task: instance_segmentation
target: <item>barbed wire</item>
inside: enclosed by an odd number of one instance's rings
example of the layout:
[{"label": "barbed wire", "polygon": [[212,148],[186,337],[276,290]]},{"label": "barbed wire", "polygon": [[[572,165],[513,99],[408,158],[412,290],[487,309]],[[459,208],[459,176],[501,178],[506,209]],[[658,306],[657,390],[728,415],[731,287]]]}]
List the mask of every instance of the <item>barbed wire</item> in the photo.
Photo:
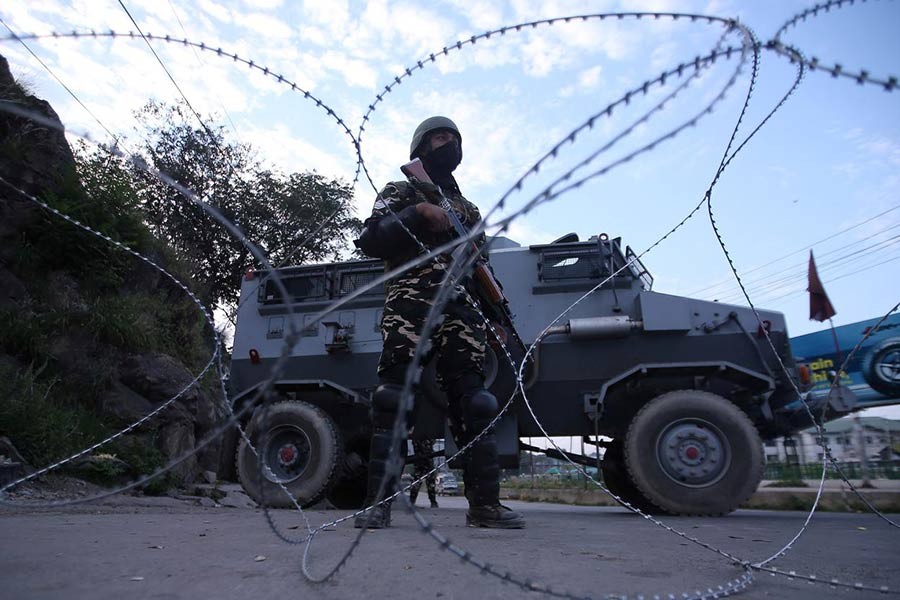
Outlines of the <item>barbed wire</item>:
[{"label": "barbed wire", "polygon": [[[0,182],[43,208],[90,233],[139,258],[161,272],[175,282],[199,308],[210,325],[214,335],[214,352],[203,371],[180,392],[134,423],[83,451],[59,461],[43,469],[0,487],[0,504],[12,505],[16,504],[6,499],[6,491],[70,462],[110,442],[135,429],[166,408],[197,383],[216,361],[222,346],[210,312],[185,284],[158,264],[125,245],[65,214],[0,177]],[[299,337],[299,332],[291,319],[281,359],[273,365],[270,380],[261,386],[254,398],[237,413],[231,413],[229,420],[197,443],[193,449],[171,459],[167,464],[148,475],[121,487],[95,495],[71,500],[46,503],[29,502],[28,506],[38,508],[50,508],[90,502],[136,488],[165,473],[196,454],[238,422],[242,416],[252,408],[258,399],[267,397],[270,384],[277,377],[289,351]],[[266,257],[240,230],[213,207],[200,199],[189,189],[177,182],[166,174],[148,165],[141,156],[126,155],[116,147],[102,147],[108,152],[151,174],[178,191],[189,201],[194,203],[223,225],[230,234],[237,238],[260,263],[271,268]],[[58,131],[63,132],[62,125],[39,113],[1,102],[0,110],[33,120]],[[287,295],[287,291],[280,279],[275,279],[280,293]],[[90,142],[95,142],[87,133],[78,136]],[[289,307],[288,311],[293,317],[293,310]]]},{"label": "barbed wire", "polygon": [[[853,269],[861,269],[855,263],[869,258],[873,255],[881,255],[886,251],[893,250],[892,246],[900,244],[900,234],[872,243],[868,243],[876,236],[889,230],[900,228],[900,222],[883,230],[872,234],[866,238],[821,254],[816,254],[817,270],[822,274],[836,269],[853,265]],[[752,285],[757,298],[764,296],[771,291],[779,292],[785,285],[794,283],[808,273],[808,258],[803,262],[792,265],[783,271],[771,274],[765,277],[758,277],[744,282],[748,287]],[[722,291],[716,294],[718,301],[728,303],[743,296],[740,292],[740,288],[735,284],[735,292]],[[862,248],[850,251],[849,248],[861,244],[868,244]],[[819,259],[836,254],[837,257],[827,260]]]},{"label": "barbed wire", "polygon": [[[421,365],[428,352],[426,344],[418,344],[406,374],[403,390],[401,405],[396,418],[392,435],[391,452],[388,462],[388,474],[382,482],[375,499],[375,505],[382,503],[386,482],[394,476],[399,476],[400,463],[398,453],[400,439],[405,436],[404,417],[412,401],[412,390],[421,373]],[[446,285],[440,289],[432,300],[430,310],[419,334],[422,340],[429,340],[431,331],[442,322],[443,308],[449,300],[454,283],[479,256],[488,251],[492,241],[488,241],[479,252],[467,257],[461,269],[456,265],[460,260],[454,261],[445,279],[451,285]],[[502,207],[505,197],[521,188],[523,180],[527,177],[538,172],[542,163],[557,156],[557,151],[552,151],[540,159],[483,218],[481,222],[470,231],[470,240],[481,234],[489,224],[490,216]],[[365,533],[364,527],[357,535],[350,547],[327,574],[318,578],[313,578],[308,571],[307,564],[304,561],[304,573],[311,581],[324,582],[334,576],[350,557]],[[549,187],[503,221],[490,225],[495,226],[499,225],[501,232],[511,220],[526,213],[539,204],[541,199],[547,200],[550,196],[552,187]],[[661,141],[674,136],[688,125],[684,125],[642,147],[605,168],[604,172],[627,162],[640,153],[654,147]],[[591,127],[598,116],[611,116],[613,107],[622,102],[628,102],[633,92],[627,92],[622,98],[590,118]],[[514,397],[514,393],[491,424],[472,440],[470,445],[482,437],[505,412]],[[529,589],[533,582],[507,574],[502,579],[518,584],[525,589]],[[560,180],[567,180],[579,168],[594,158],[598,153],[568,171]],[[724,89],[700,115],[688,122],[694,122],[704,114],[708,114],[709,110],[724,95]],[[553,195],[557,196],[583,184],[591,177],[588,176]],[[575,137],[587,125],[582,125],[564,138],[556,147]],[[466,552],[457,554],[465,562],[469,562],[471,556]],[[641,123],[657,110],[653,109],[637,122]],[[739,68],[725,87],[727,90],[737,76]],[[698,71],[702,61],[698,57],[693,64]],[[414,508],[404,496],[407,508],[417,514]],[[672,72],[682,74],[685,66],[681,65]],[[447,548],[442,539],[434,537],[442,548]],[[495,572],[488,570],[482,572],[496,576]],[[637,89],[647,89],[647,83]],[[633,130],[634,126],[623,133],[623,135]],[[417,519],[425,519],[418,514]],[[308,549],[303,558],[308,557]],[[623,136],[617,136],[616,141]],[[661,78],[665,80],[665,73]]]},{"label": "barbed wire", "polygon": [[[774,114],[782,106],[798,87],[803,77],[803,63],[799,61],[791,61],[800,63],[797,77],[793,85],[780,101],[729,157],[727,148],[722,162],[711,185],[700,204],[680,223],[655,244],[629,261],[618,270],[574,302],[544,329],[527,352],[531,353],[543,337],[547,335],[551,327],[558,322],[581,302],[610,281],[619,273],[628,268],[679,228],[705,203],[709,209],[711,222],[715,226],[711,210],[711,196],[712,190],[721,173],[755,134]],[[765,561],[747,565],[753,569],[758,569],[775,558],[784,555],[800,537],[808,525],[819,502],[824,486],[826,465],[823,465],[821,481],[812,507],[802,528],[781,550]],[[707,549],[740,563],[740,560],[731,555],[688,535],[669,527],[648,515],[643,516],[660,526]],[[563,457],[584,477],[621,502],[620,498],[608,490],[593,478],[586,470],[562,453]],[[529,412],[545,436],[557,450],[561,450],[541,424],[527,398],[527,394],[522,386],[521,392],[525,400]],[[850,484],[851,489],[857,494],[870,509],[892,524],[894,523],[882,515]],[[744,109],[745,111],[752,92],[752,83],[756,77],[756,64],[754,60],[754,72]],[[743,110],[732,136],[729,147],[740,126]],[[783,363],[781,368],[789,380],[794,382]],[[876,589],[862,584],[852,586],[857,589]],[[640,510],[625,502],[626,507],[643,515]],[[762,319],[754,308],[757,320],[762,326]],[[777,353],[770,338],[769,343],[777,357]],[[522,366],[519,372],[519,382],[521,387]],[[840,471],[838,471],[842,478],[849,483]],[[727,252],[722,241],[722,250]],[[810,579],[815,580],[814,576]]]},{"label": "barbed wire", "polygon": [[[790,56],[792,52],[790,46],[786,46],[781,40],[781,36],[788,30],[804,22],[810,17],[816,18],[821,12],[828,13],[832,8],[839,9],[853,5],[856,0],[829,0],[802,11],[784,23],[778,30],[772,40],[768,42],[767,47],[784,56]],[[861,85],[866,84],[877,85],[890,92],[898,88],[898,80],[896,76],[872,77],[869,71],[864,69],[857,71],[846,71],[841,64],[837,63],[831,66],[822,65],[817,57],[813,57],[808,60],[803,58],[804,64],[811,70],[822,70],[836,78],[841,77],[851,79]],[[861,4],[867,0],[859,0]]]},{"label": "barbed wire", "polygon": [[[817,245],[828,241],[836,237],[882,217],[883,216],[900,208],[900,203],[873,216],[856,223],[828,236],[821,238],[802,247],[767,263],[748,269],[744,270],[744,276],[756,272],[790,257],[810,250]],[[864,243],[873,237],[900,226],[900,221],[883,229],[870,234],[867,239],[859,240],[849,243],[835,250],[831,250],[818,256],[823,257],[849,248],[857,244]],[[733,278],[729,277],[690,292],[686,295],[693,296],[714,290],[723,285],[733,285]],[[803,262],[802,266],[808,266],[808,262]],[[761,278],[752,282],[765,280]]]},{"label": "barbed wire", "polygon": [[[390,274],[386,274],[382,277],[358,290],[359,293],[353,296],[354,298],[368,290],[388,280],[397,274],[409,268],[410,264],[416,265],[421,264],[437,256],[460,243],[473,239],[487,227],[489,218],[494,211],[502,208],[506,199],[511,194],[522,190],[522,181],[527,177],[538,172],[544,160],[556,157],[561,146],[566,143],[570,143],[574,142],[577,135],[585,127],[592,128],[594,120],[597,116],[596,115],[580,128],[572,132],[572,135],[566,138],[562,141],[546,156],[537,163],[504,195],[491,212],[488,213],[480,226],[474,229],[468,238],[447,244],[445,248],[435,249],[420,256],[397,268]],[[551,595],[563,597],[575,597],[562,593],[556,592],[549,587],[534,583],[528,580],[517,581],[515,577],[508,573],[492,567],[487,563],[473,556],[464,550],[455,546],[445,537],[435,532],[433,528],[408,502],[404,495],[407,506],[411,511],[423,530],[437,534],[436,541],[438,541],[442,548],[452,551],[465,561],[478,568],[480,572],[497,576],[503,580],[519,584],[522,589],[534,591],[540,591]],[[558,190],[554,190],[550,187],[534,198],[521,210],[516,212],[511,216],[491,224],[500,226],[502,231],[516,218],[527,212],[532,208],[542,202],[548,202],[557,198],[561,195],[578,187],[591,178],[604,174],[616,166],[623,164],[627,162],[642,152],[652,150],[656,148],[657,144],[670,138],[663,136],[655,142],[633,153],[625,158],[615,162],[577,181]],[[712,214],[710,199],[712,189],[715,185],[724,169],[758,129],[762,126],[772,113],[759,125],[729,157],[729,150],[734,140],[743,118],[743,115],[752,92],[752,82],[747,98],[736,127],[733,132],[724,156],[722,162],[705,197],[703,202],[682,221],[675,229],[685,222],[706,202],[709,210],[711,223],[715,229],[715,224]],[[585,15],[582,20],[587,20],[590,18],[599,18],[600,20],[614,16],[621,18],[626,17],[631,17],[639,19],[646,16],[653,16],[656,18],[663,16],[676,20],[683,17],[710,23],[716,22],[726,24],[730,27],[738,27],[735,21],[731,20],[708,17],[697,15],[677,15],[670,13],[622,13],[621,15],[613,13],[614,14],[596,15]],[[360,142],[365,123],[368,121],[368,116],[375,110],[375,106],[383,99],[384,95],[379,93],[376,101],[370,107],[370,111],[366,114],[360,126],[358,137],[354,138],[352,133],[346,127],[340,117],[318,99],[313,98],[317,106],[323,106],[328,114],[336,119],[337,123],[345,128],[345,133],[350,136],[357,151],[358,156],[357,171],[357,178],[361,169],[368,176],[362,156],[360,146]],[[559,19],[548,19],[496,30],[478,36],[474,36],[468,40],[457,42],[456,46],[445,47],[439,55],[446,55],[452,49],[460,49],[467,44],[474,44],[477,40],[489,38],[491,35],[499,32],[502,35],[508,31],[512,30],[519,31],[523,28],[530,26],[533,28],[543,24],[551,25],[555,22],[563,21],[567,22],[583,17],[567,17]],[[722,597],[716,594],[726,595],[744,589],[752,580],[748,566],[738,559],[726,554],[726,557],[742,565],[746,571],[744,576],[729,583],[724,586],[719,586],[718,590],[707,589],[707,592],[696,591],[693,597]],[[427,348],[423,345],[416,348],[416,357],[407,373],[404,388],[405,392],[403,396],[404,403],[411,402],[411,396],[410,392],[413,385],[417,378],[421,373],[421,360],[427,352]],[[465,261],[457,261],[451,264],[448,273],[447,281],[451,284],[465,273],[467,267],[467,263],[471,263],[477,256],[471,256]],[[421,61],[414,67],[406,70],[403,74],[396,77],[393,83],[385,87],[385,93],[389,93],[394,87],[400,84],[400,80],[406,77],[411,76],[411,72],[418,68],[423,68],[423,62]],[[439,324],[439,315],[440,311],[435,311],[434,307],[426,323],[426,327],[421,338],[428,340],[428,336],[425,333],[429,326],[433,327]],[[759,51],[761,47],[754,37],[751,45],[754,56],[754,71],[751,81],[755,81],[757,64]],[[252,68],[256,68],[262,71],[266,74],[270,74],[268,69],[255,65],[252,61],[248,61],[241,59],[235,55],[229,55],[225,52],[225,56],[231,58],[236,62],[240,61],[245,63]],[[349,300],[345,297],[341,302],[336,303],[321,313],[316,318],[315,322],[319,322],[327,314]],[[713,54],[712,56],[702,60],[698,58],[694,64],[696,69],[711,63],[715,61],[717,55]],[[763,47],[766,49],[772,49],[783,55],[789,55],[790,51],[784,46],[776,47],[770,42]],[[288,342],[296,342],[296,337],[292,338],[289,335],[285,342],[280,360],[284,359],[289,352]],[[451,292],[446,290],[452,290],[452,285],[447,285],[440,290],[439,295],[445,302]],[[260,392],[258,398],[261,396],[263,400],[263,409],[268,406],[269,399],[267,393]],[[277,376],[277,371],[274,367],[267,381],[267,386],[271,384]],[[306,549],[309,550],[312,540],[317,532],[322,530],[317,528],[307,539],[307,544]],[[575,170],[590,161],[582,163],[568,173],[563,180],[568,181],[573,175]],[[272,278],[276,285],[280,284],[278,273],[274,270],[269,270],[272,274]],[[271,74],[281,82],[291,85],[293,89],[297,90],[295,85],[283,80],[283,76]],[[395,468],[398,463],[397,457],[393,455],[388,463]],[[660,243],[667,238],[670,234],[666,234],[661,240],[652,246],[646,251],[642,255],[656,247]],[[394,433],[398,439],[403,435],[396,423],[395,424]],[[522,388],[522,373],[519,369],[517,376],[518,387]],[[883,85],[883,82],[871,80],[867,77],[860,83],[869,82]],[[612,115],[612,108],[617,104],[611,104],[605,112],[606,116]],[[90,35],[96,37],[97,34],[77,34],[74,31],[70,36],[75,37]],[[716,231],[719,240],[723,250],[727,254],[727,250],[722,239]],[[858,584],[852,586],[857,589],[876,589]],[[647,94],[647,88],[654,82],[646,82],[643,87],[643,93]],[[504,407],[502,411],[506,411],[515,395],[513,395]],[[711,111],[711,106],[709,112],[705,111],[699,115],[690,124],[696,123],[696,119]],[[631,98],[631,95],[626,95],[623,101],[626,105]],[[843,2],[832,2],[826,4],[840,6]],[[241,434],[247,443],[250,441],[241,429]],[[747,52],[748,48],[747,44],[741,47],[742,52]],[[665,85],[665,76],[659,81],[660,86]],[[479,437],[485,434],[490,428],[490,426],[479,434]],[[430,61],[425,62],[434,62],[436,55],[430,55]],[[192,42],[188,43],[187,40],[183,40],[184,45],[196,45]],[[359,538],[365,533],[366,529],[360,529]],[[280,291],[284,294],[284,297],[289,297],[283,287]],[[309,92],[303,92],[306,98],[310,98]],[[782,369],[787,373],[786,366],[782,363]],[[803,61],[803,63],[812,68],[808,61]],[[732,77],[732,83],[739,72],[739,71]],[[507,351],[507,360],[512,360]],[[379,493],[379,497],[384,494],[384,489]],[[683,68],[678,71],[679,76],[682,74]],[[252,406],[253,402],[244,407],[245,411],[248,406]],[[605,148],[595,154],[591,159],[604,150]],[[346,559],[352,552],[352,548],[347,554]],[[221,48],[216,54],[222,55]],[[295,507],[302,512],[303,512],[299,505]],[[730,59],[730,53],[735,49],[730,49],[728,57]],[[890,91],[894,88],[892,87],[885,87]],[[292,312],[290,322],[294,321]],[[498,420],[502,413],[494,421],[491,425]],[[768,339],[770,346],[772,345],[772,340]],[[113,37],[119,34],[110,33]],[[8,488],[4,487],[0,492],[4,491]],[[876,591],[884,591],[881,587]],[[50,37],[60,37],[54,34]],[[165,41],[173,41],[168,39],[167,35]],[[277,531],[273,524],[271,523],[273,529]],[[862,344],[861,340],[856,349]],[[216,359],[215,354],[211,362]],[[340,565],[332,572],[336,572]],[[201,44],[199,49],[204,50]],[[151,40],[150,34],[146,35]],[[210,207],[202,207],[206,210]],[[464,451],[466,449],[461,449],[460,453]],[[814,510],[810,512],[810,518]],[[666,525],[661,526],[670,529]],[[370,177],[368,182],[372,183]],[[382,489],[384,486],[384,482],[382,482]],[[815,579],[814,575],[809,577]],[[129,37],[134,37],[133,33]],[[677,135],[677,131],[672,135]],[[243,236],[239,232],[238,236]],[[242,238],[242,242],[247,241]],[[735,274],[737,277],[737,272],[735,269]],[[239,419],[235,417],[235,422]],[[777,569],[772,569],[772,571],[777,571]],[[311,529],[308,525],[307,530]],[[783,103],[787,97],[782,100]],[[434,305],[437,306],[437,300]],[[821,494],[821,485],[819,492]],[[271,265],[267,266],[271,269]],[[791,91],[796,88],[796,85]]]}]

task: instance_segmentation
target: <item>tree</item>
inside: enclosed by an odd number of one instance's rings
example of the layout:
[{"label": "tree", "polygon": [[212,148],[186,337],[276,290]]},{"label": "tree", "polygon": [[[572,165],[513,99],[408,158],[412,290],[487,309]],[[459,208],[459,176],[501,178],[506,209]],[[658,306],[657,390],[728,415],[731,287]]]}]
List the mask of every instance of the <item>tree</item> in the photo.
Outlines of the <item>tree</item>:
[{"label": "tree", "polygon": [[[276,264],[289,258],[293,263],[337,259],[345,248],[349,236],[359,231],[361,224],[352,213],[352,190],[348,184],[313,173],[294,173],[287,175],[265,167],[255,159],[251,147],[227,140],[223,127],[197,123],[183,104],[173,106],[150,102],[135,115],[143,126],[144,144],[140,152],[147,163],[175,180],[240,228],[246,237],[266,253],[270,262]],[[255,262],[246,246],[204,210],[175,189],[145,170],[131,166],[148,227],[192,265],[192,275],[207,291],[207,301],[233,309],[237,299],[240,278]]]}]

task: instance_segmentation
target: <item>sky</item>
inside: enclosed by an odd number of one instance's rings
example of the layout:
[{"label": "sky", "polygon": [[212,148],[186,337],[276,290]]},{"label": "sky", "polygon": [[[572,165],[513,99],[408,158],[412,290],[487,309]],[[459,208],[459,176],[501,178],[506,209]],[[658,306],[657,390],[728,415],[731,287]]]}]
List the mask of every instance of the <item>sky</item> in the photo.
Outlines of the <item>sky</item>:
[{"label": "sky", "polygon": [[[250,60],[311,93],[357,134],[364,115],[368,116],[360,145],[372,184],[363,176],[354,189],[359,218],[368,217],[377,187],[398,178],[414,127],[426,117],[441,113],[454,119],[462,131],[464,159],[456,174],[465,195],[494,220],[523,209],[549,182],[601,150],[582,174],[616,165],[582,186],[515,219],[505,235],[523,244],[545,243],[572,231],[584,239],[604,232],[641,252],[652,246],[699,204],[715,175],[749,92],[749,102],[732,150],[740,145],[791,88],[797,68],[773,51],[762,51],[752,91],[750,59],[738,74],[740,51],[651,86],[661,73],[709,54],[717,45],[738,47],[741,38],[719,25],[685,19],[587,19],[513,30],[455,48],[456,42],[493,29],[547,18],[630,11],[693,13],[739,19],[763,41],[770,41],[783,23],[812,4],[808,2],[690,1],[439,1],[122,0],[142,32],[188,40]],[[900,94],[814,70],[731,161],[713,188],[712,211],[723,242],[755,305],[785,313],[792,336],[828,327],[809,319],[805,269],[811,248],[840,325],[883,315],[900,300]],[[184,95],[195,109],[226,127],[230,138],[253,145],[260,160],[286,172],[309,171],[353,181],[357,159],[350,137],[325,109],[259,69],[191,46],[154,39],[150,44],[177,84],[177,89],[142,38],[41,38],[24,42],[77,97],[83,108],[3,26],[0,53],[7,57],[15,76],[56,108],[73,140],[85,132],[99,140],[134,130],[134,112],[150,99],[174,102]],[[900,2],[877,1],[834,9],[789,28],[780,39],[823,63],[883,80],[900,74]],[[704,207],[642,259],[655,278],[655,291],[746,305]],[[110,0],[5,0],[0,17],[16,33],[135,31],[135,25],[119,2]],[[566,145],[495,212],[493,206],[546,152],[631,90],[638,90]],[[625,159],[662,136],[652,150]],[[702,113],[694,125],[667,136]],[[653,109],[671,94],[662,111]]]}]

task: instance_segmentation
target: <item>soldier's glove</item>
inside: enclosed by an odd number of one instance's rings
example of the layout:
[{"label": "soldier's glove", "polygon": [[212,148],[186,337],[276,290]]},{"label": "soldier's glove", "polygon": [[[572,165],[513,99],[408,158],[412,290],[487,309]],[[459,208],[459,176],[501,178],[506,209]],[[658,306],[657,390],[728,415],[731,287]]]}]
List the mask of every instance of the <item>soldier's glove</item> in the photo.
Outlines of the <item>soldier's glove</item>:
[{"label": "soldier's glove", "polygon": [[508,335],[504,327],[498,322],[494,321],[490,321],[490,324],[496,334],[496,335],[488,331],[487,339],[488,343],[496,352],[500,352],[506,345],[508,341]]},{"label": "soldier's glove", "polygon": [[427,198],[429,202],[439,203],[442,197],[441,191],[436,184],[424,182],[411,177],[410,181],[413,186]]},{"label": "soldier's glove", "polygon": [[433,204],[425,203],[420,203],[415,206],[416,210],[426,221],[428,230],[436,233],[444,231],[452,227],[448,213],[440,207]]}]

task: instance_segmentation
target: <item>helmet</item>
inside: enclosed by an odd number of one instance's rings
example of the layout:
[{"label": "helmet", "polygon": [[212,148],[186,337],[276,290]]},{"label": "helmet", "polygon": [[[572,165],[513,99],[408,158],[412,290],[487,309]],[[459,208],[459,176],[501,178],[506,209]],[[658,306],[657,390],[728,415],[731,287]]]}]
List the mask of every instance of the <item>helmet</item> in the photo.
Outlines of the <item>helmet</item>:
[{"label": "helmet", "polygon": [[458,128],[453,121],[446,117],[440,116],[433,116],[423,121],[416,129],[413,135],[410,147],[410,159],[414,157],[419,146],[425,138],[428,133],[440,129],[447,129],[453,131],[459,138],[461,150],[461,135]]}]

